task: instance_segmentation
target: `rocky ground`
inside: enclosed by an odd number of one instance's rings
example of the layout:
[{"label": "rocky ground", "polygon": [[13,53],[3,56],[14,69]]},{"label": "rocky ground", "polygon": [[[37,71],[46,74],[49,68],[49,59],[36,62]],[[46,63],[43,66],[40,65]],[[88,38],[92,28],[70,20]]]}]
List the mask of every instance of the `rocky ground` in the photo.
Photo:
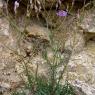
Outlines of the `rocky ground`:
[{"label": "rocky ground", "polygon": [[[34,65],[29,65],[29,67],[34,69],[35,72],[35,64],[36,64],[40,63],[39,72],[39,74],[44,74],[46,77],[47,70],[46,66],[44,64],[45,60],[41,57],[41,53],[43,52],[43,47],[48,48],[49,46],[50,38],[49,40],[49,35],[50,31],[44,26],[41,24],[32,22],[26,29],[24,29],[22,28],[20,23],[20,27],[18,28],[21,32],[25,32],[26,34],[25,38],[21,37],[20,34],[20,33],[18,33],[16,29],[10,24],[9,20],[4,17],[0,17],[0,95],[10,95],[10,92],[15,90],[15,89],[19,88],[23,85],[23,81],[21,77],[22,73],[23,73],[22,63],[21,63],[17,54],[21,54],[25,57],[32,55],[32,60],[31,60]],[[95,10],[93,9],[89,10],[91,11],[85,11],[85,14],[83,20],[79,23],[78,21],[77,26],[71,26],[71,28],[69,28],[73,30],[67,30],[71,33],[67,33],[64,37],[64,28],[62,28],[65,25],[61,26],[61,33],[60,32],[56,32],[55,39],[63,45],[65,49],[61,48],[60,52],[64,57],[64,50],[66,49],[72,51],[72,53],[68,63],[68,79],[72,85],[73,85],[77,88],[79,92],[80,93],[77,94],[82,95],[83,92],[83,95],[95,95],[95,27],[94,22],[95,18]],[[49,48],[48,51],[48,57],[52,58],[52,52]],[[68,26],[68,23],[73,22],[71,21],[67,21],[67,19],[64,23]],[[34,46],[37,49],[32,51],[33,53],[34,54],[30,53]],[[61,39],[65,37],[66,35],[65,42]],[[2,7],[2,5],[0,2],[0,7]],[[22,39],[18,39],[20,36],[21,38]],[[25,80],[25,76],[22,76],[24,78]],[[60,29],[58,30],[55,31],[60,31]],[[61,82],[64,83],[64,81]],[[36,42],[36,46],[35,44]]]}]

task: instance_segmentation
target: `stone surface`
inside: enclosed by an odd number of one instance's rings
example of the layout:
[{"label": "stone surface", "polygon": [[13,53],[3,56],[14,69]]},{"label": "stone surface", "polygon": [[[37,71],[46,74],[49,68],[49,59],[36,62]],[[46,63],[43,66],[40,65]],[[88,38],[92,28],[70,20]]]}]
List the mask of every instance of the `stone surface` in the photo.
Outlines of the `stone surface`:
[{"label": "stone surface", "polygon": [[91,85],[87,84],[84,82],[76,80],[74,84],[73,84],[79,91],[79,93],[82,92],[83,94],[78,94],[81,95],[95,95],[95,87],[94,89]]},{"label": "stone surface", "polygon": [[3,94],[4,93],[7,91],[7,92],[11,90],[10,89],[12,90],[16,88],[17,87],[19,87],[19,85],[21,82],[22,81],[20,77],[17,73],[15,67],[15,61],[13,57],[11,56],[9,52],[7,53],[8,52],[4,53],[6,52],[0,52],[0,56],[1,54],[0,59],[0,64],[4,64],[2,65],[0,65],[0,88],[1,86],[0,90]]},{"label": "stone surface", "polygon": [[84,12],[84,15],[80,24],[79,23],[79,27],[80,27],[86,32],[88,32],[95,33],[95,22],[94,24],[95,20],[95,9],[91,9],[91,10]]},{"label": "stone surface", "polygon": [[81,92],[82,90],[85,94],[86,95],[94,95],[95,93],[95,72],[94,74],[95,70],[95,66],[94,68],[95,64],[95,54],[92,54],[92,53],[85,50],[85,51],[80,52],[79,54],[75,54],[71,56],[71,58],[69,62],[68,69],[68,77],[71,83],[75,83],[73,84],[75,85],[81,89]]},{"label": "stone surface", "polygon": [[48,30],[42,26],[41,26],[37,24],[32,24],[31,26],[27,26],[25,30],[24,31],[25,35],[26,35],[22,42],[21,41],[20,47],[23,51],[27,53],[28,52],[30,52],[30,56],[32,52],[32,56],[33,54],[34,56],[38,54],[43,52],[43,50],[47,48],[47,46],[48,48],[50,44],[49,33],[48,35],[49,31],[50,30]]},{"label": "stone surface", "polygon": [[8,45],[10,41],[9,38],[10,35],[9,30],[9,23],[7,19],[5,18],[0,18],[0,44],[1,50],[4,50],[4,45]]},{"label": "stone surface", "polygon": [[[83,19],[80,25],[79,24],[79,28],[75,29],[75,32],[71,32],[65,44],[65,48],[70,50],[72,51],[72,55],[70,61],[69,59],[68,68],[68,79],[70,80],[71,84],[73,84],[76,88],[77,86],[77,88],[79,92],[83,92],[84,93],[83,95],[94,95],[95,93],[95,40],[94,42],[95,34],[95,27],[94,22],[95,22],[94,20],[95,10],[91,9],[93,10],[87,11],[83,14],[85,14]],[[83,31],[79,31],[79,29],[81,30]],[[83,94],[79,94],[81,95]]]},{"label": "stone surface", "polygon": [[47,29],[36,24],[33,24],[33,25],[26,27],[25,33],[26,32],[28,36],[36,36],[42,38],[40,39],[44,39],[49,40],[48,33],[49,31]]},{"label": "stone surface", "polygon": [[[63,52],[59,54],[58,53],[58,57],[61,55],[64,59],[64,63],[67,64],[68,62],[68,78],[73,85],[77,88],[78,88],[79,92],[85,93],[83,95],[95,95],[95,43],[93,33],[95,33],[94,20],[94,11],[90,12],[88,12],[84,17],[82,24],[78,27],[81,27],[82,30],[86,32],[90,32],[92,36],[87,39],[91,39],[87,44],[85,47],[85,41],[83,35],[84,34],[76,30],[78,29],[73,30],[76,32],[72,32],[70,28],[70,34],[65,44],[65,48]],[[4,18],[0,18],[0,93],[3,93],[9,91],[11,88],[12,90],[21,87],[19,86],[23,84],[23,82],[20,76],[18,75],[21,75],[25,80],[26,82],[26,76],[22,73],[24,73],[23,63],[19,57],[13,53],[10,54],[9,50],[6,47],[16,48],[16,47],[18,43],[17,39],[19,34],[17,34],[18,32],[11,29],[10,28],[9,22]],[[26,49],[32,50],[34,45],[36,45],[35,47],[36,49],[39,48],[37,52],[41,51],[41,49],[45,49],[43,47],[43,43],[49,43],[50,39],[49,38],[49,33],[50,31],[46,28],[37,24],[33,23],[29,26],[28,25],[24,31],[23,30],[24,28],[20,29],[26,34],[24,41],[23,39],[23,44],[22,42],[20,42],[20,46],[18,48],[25,50]],[[26,56],[24,56],[25,59],[23,60],[27,63],[29,63],[28,66],[29,69],[27,70],[33,70],[34,73],[37,68],[38,65],[39,67],[39,74],[43,74],[44,76],[49,77],[48,74],[47,69],[48,71],[48,66],[45,64],[46,62],[41,56],[40,54],[34,57]],[[48,53],[48,57],[52,62],[54,56],[51,50]],[[58,69],[59,74],[61,69],[61,72],[65,66],[60,66]],[[65,36],[59,36],[59,40],[63,39]],[[58,32],[60,35],[62,35],[64,31],[63,28],[61,28],[63,32],[60,33]],[[69,55],[67,52],[65,49],[71,51]],[[49,4],[53,2],[53,0],[52,1],[48,0],[47,3],[49,2]],[[15,33],[10,33],[13,31]],[[26,55],[24,52],[23,55]],[[82,95],[82,94],[77,93],[80,95]],[[65,22],[63,25],[65,26]],[[29,59],[30,57],[30,61],[28,61]],[[71,57],[71,52],[72,54],[72,56]],[[67,26],[69,25],[67,24],[66,24]],[[60,41],[63,42],[63,41],[64,40]],[[33,51],[32,54],[34,53]],[[15,60],[18,59],[20,60]],[[88,34],[89,37],[89,33]],[[69,59],[70,57],[70,61]]]},{"label": "stone surface", "polygon": [[1,18],[0,21],[0,36],[5,36],[3,35],[8,36],[9,36],[9,23],[5,18]]},{"label": "stone surface", "polygon": [[2,0],[0,0],[0,10],[3,6],[3,4]]},{"label": "stone surface", "polygon": [[9,89],[10,89],[10,85],[6,83],[0,83],[0,93],[1,95]]},{"label": "stone surface", "polygon": [[83,49],[85,45],[85,40],[82,33],[80,33],[76,32],[75,34],[75,31],[72,35],[71,33],[65,43],[65,48],[70,50],[74,52],[72,53],[77,53],[83,50]]},{"label": "stone surface", "polygon": [[10,26],[8,20],[6,18],[2,17],[1,19],[0,17],[0,94],[4,94],[6,92],[10,91],[10,89],[12,89],[16,88],[19,84],[20,82],[21,84],[21,80],[19,76],[16,72],[15,67],[16,62],[13,55],[10,53],[14,52],[10,50],[11,45],[13,45],[14,41],[13,43],[11,32],[9,30]]}]

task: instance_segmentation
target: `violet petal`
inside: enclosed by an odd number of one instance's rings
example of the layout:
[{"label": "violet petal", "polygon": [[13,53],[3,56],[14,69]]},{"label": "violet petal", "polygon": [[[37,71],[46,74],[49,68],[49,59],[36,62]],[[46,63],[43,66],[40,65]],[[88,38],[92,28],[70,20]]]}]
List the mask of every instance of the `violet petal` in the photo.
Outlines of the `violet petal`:
[{"label": "violet petal", "polygon": [[64,16],[62,17],[67,16],[67,12],[62,10],[60,10],[55,14],[58,14],[56,15],[61,17]]}]

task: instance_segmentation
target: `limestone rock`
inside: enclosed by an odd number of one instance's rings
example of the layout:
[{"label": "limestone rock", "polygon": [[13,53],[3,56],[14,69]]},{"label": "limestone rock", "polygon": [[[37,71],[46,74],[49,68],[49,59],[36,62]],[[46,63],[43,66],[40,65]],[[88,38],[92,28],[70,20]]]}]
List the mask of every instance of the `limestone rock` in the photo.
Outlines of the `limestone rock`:
[{"label": "limestone rock", "polygon": [[78,25],[80,29],[81,27],[82,31],[83,29],[86,45],[89,40],[93,40],[94,42],[95,34],[95,10],[93,7],[92,9],[85,11],[84,10],[83,16],[81,13],[82,19]]},{"label": "limestone rock", "polygon": [[49,40],[48,33],[49,31],[45,28],[35,24],[27,27],[26,28],[25,32],[26,32],[28,36],[36,36],[42,38],[40,39],[44,39]]},{"label": "limestone rock", "polygon": [[10,89],[12,87],[7,83],[0,83],[0,95],[1,95],[6,91]]},{"label": "limestone rock", "polygon": [[85,12],[83,18],[83,19],[79,25],[79,27],[80,27],[86,32],[88,32],[95,33],[95,9],[91,9],[91,10]]},{"label": "limestone rock", "polygon": [[22,81],[20,77],[17,73],[15,67],[15,60],[12,55],[11,57],[9,52],[0,52],[0,56],[1,54],[0,59],[0,93],[4,93],[10,91],[11,88],[12,90],[16,88],[16,87],[20,87],[19,86]]},{"label": "limestone rock", "polygon": [[79,91],[79,93],[82,92],[83,94],[78,94],[81,95],[95,95],[95,88],[94,88],[90,85],[81,81],[76,80],[74,84],[73,84]]},{"label": "limestone rock", "polygon": [[72,53],[76,53],[82,51],[85,44],[85,41],[82,33],[72,33],[74,34],[70,34],[70,35],[66,41],[65,44],[65,48],[70,50],[74,52]]},{"label": "limestone rock", "polygon": [[79,90],[83,92],[86,93],[82,95],[94,95],[95,93],[95,70],[94,65],[95,67],[95,62],[94,58],[95,60],[95,55],[91,54],[93,53],[88,53],[85,49],[85,51],[83,51],[78,54],[76,54],[72,55],[68,65],[68,78],[72,84],[75,84],[73,85],[79,88],[77,89],[81,89]]},{"label": "limestone rock", "polygon": [[0,10],[3,6],[3,4],[2,0],[0,0]]},{"label": "limestone rock", "polygon": [[0,42],[1,44],[8,43],[9,35],[9,23],[5,18],[1,18],[0,21]]},{"label": "limestone rock", "polygon": [[1,18],[0,21],[0,36],[5,36],[3,35],[8,36],[9,36],[9,30],[8,32],[9,28],[9,23],[5,18]]},{"label": "limestone rock", "polygon": [[28,49],[28,53],[29,51],[33,53],[31,54],[34,55],[34,56],[40,54],[38,53],[42,53],[44,49],[45,49],[50,46],[50,41],[49,36],[48,32],[49,34],[49,30],[46,29],[48,28],[45,28],[42,26],[35,24],[32,25],[27,27],[26,28],[24,31],[25,35],[24,44],[23,41],[21,45],[23,46],[20,46],[24,48],[21,50],[25,49],[23,50],[26,51],[26,54]]}]

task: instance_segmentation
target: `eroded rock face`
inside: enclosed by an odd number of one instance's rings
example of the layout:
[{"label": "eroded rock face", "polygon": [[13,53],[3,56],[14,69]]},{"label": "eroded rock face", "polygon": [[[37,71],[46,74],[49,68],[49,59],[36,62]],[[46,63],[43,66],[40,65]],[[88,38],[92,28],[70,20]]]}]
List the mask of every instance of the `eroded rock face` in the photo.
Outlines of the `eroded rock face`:
[{"label": "eroded rock face", "polygon": [[3,4],[2,0],[0,0],[0,10],[2,8]]},{"label": "eroded rock face", "polygon": [[2,17],[0,20],[0,47],[1,49],[0,50],[4,51],[8,50],[6,51],[10,51],[5,48],[12,48],[15,49],[12,47],[15,47],[15,43],[16,39],[14,39],[14,36],[12,34],[12,30],[10,30],[10,24],[8,20],[6,18]]},{"label": "eroded rock face", "polygon": [[95,66],[94,68],[95,64],[95,55],[92,54],[92,53],[85,51],[80,52],[79,54],[75,54],[71,56],[71,58],[69,62],[68,68],[69,74],[69,79],[72,84],[80,88],[85,94],[86,95],[94,95],[95,93],[95,72],[94,74],[95,70]]},{"label": "eroded rock face", "polygon": [[[91,51],[89,54],[87,51],[83,51],[85,42],[83,37],[82,33],[76,33],[72,35],[68,38],[68,39],[65,44],[65,48],[72,51],[72,50],[78,54],[74,53],[72,55],[70,60],[70,62],[68,58],[66,61],[68,64],[68,60],[69,62],[68,68],[69,73],[69,77],[68,77],[71,83],[75,86],[82,90],[85,94],[82,95],[94,95],[95,95],[95,59],[95,55],[92,55]],[[9,45],[16,47],[14,46],[15,38],[15,33],[14,36],[10,34],[9,29],[9,23],[4,19],[0,19],[0,55],[0,91],[6,91],[12,88],[15,88],[20,86],[21,80],[16,71],[20,74],[23,73],[23,68],[21,68],[22,65],[19,60],[18,64],[15,58],[13,58],[13,54],[11,57],[10,53],[2,52],[3,50],[4,52],[3,46],[4,44],[8,46],[11,46]],[[34,24],[25,28],[27,29],[24,31],[26,34],[25,42],[22,44],[21,45],[22,48],[30,49],[31,51],[34,42],[36,45],[38,42],[37,48],[38,46],[38,45],[42,47],[42,43],[46,43],[48,44],[50,40],[49,37],[49,32],[47,29],[36,24]],[[33,66],[31,65],[29,65],[30,70],[31,68],[35,69],[38,67],[36,67],[37,65],[35,64],[39,64],[39,73],[45,75],[47,75],[47,70],[44,69],[48,67],[44,65],[45,61],[41,56],[36,56],[36,57],[32,59]],[[86,21],[83,25],[85,26],[81,26],[83,30],[89,30],[86,32],[91,32],[91,30],[94,34],[94,25],[90,25],[93,26],[93,30],[89,29],[90,27],[86,27],[86,23],[87,25]],[[52,59],[52,52],[50,52],[51,54],[47,56],[49,56]],[[62,69],[65,67],[62,67],[58,69]],[[89,22],[89,23],[93,24],[90,22]],[[24,60],[27,61],[27,59]],[[93,48],[95,47],[94,45]],[[64,56],[64,51],[63,54]],[[85,17],[84,19],[86,19]],[[92,19],[91,21],[93,21]],[[66,57],[64,58],[66,59]],[[3,73],[2,71],[3,69]],[[81,95],[83,94],[79,94]],[[88,35],[89,37],[89,34]],[[1,54],[2,53],[4,54]]]},{"label": "eroded rock face", "polygon": [[0,94],[4,94],[2,93],[10,91],[10,89],[14,89],[21,81],[20,77],[18,75],[16,72],[15,68],[14,70],[15,66],[15,62],[16,64],[14,57],[10,54],[12,51],[10,49],[13,44],[14,46],[13,42],[14,43],[12,39],[12,36],[9,30],[10,27],[8,26],[10,26],[9,21],[5,18],[1,17],[3,18],[0,18]]},{"label": "eroded rock face", "polygon": [[3,35],[8,36],[9,36],[9,30],[8,32],[9,28],[9,24],[8,20],[4,19],[6,18],[1,18],[0,21],[0,36],[5,36]]},{"label": "eroded rock face", "polygon": [[9,91],[14,89],[19,86],[22,81],[20,77],[17,73],[15,67],[16,62],[13,56],[14,55],[12,55],[9,53],[7,47],[5,52],[5,49],[4,51],[0,51],[0,94],[2,95],[6,92],[10,92]]},{"label": "eroded rock face", "polygon": [[36,54],[40,53],[45,49],[48,47],[49,47],[49,43],[50,41],[48,32],[49,34],[49,32],[50,31],[45,28],[39,25],[35,24],[32,25],[27,27],[26,28],[24,31],[25,35],[26,35],[22,43],[21,44],[21,48],[22,46],[27,53],[27,50],[31,52],[31,50],[33,54],[33,51],[35,55]]},{"label": "eroded rock face", "polygon": [[85,12],[83,18],[83,19],[79,26],[86,32],[88,32],[95,33],[95,9],[91,9],[91,10]]},{"label": "eroded rock face", "polygon": [[28,36],[38,36],[42,39],[50,40],[49,39],[48,35],[49,31],[45,28],[35,24],[32,24],[34,25],[29,26],[25,29],[25,33],[26,32]]},{"label": "eroded rock face", "polygon": [[8,45],[9,41],[10,43],[9,38],[9,34],[10,36],[9,31],[9,23],[5,18],[1,18],[0,21],[0,50],[3,51],[4,49],[3,45],[4,47],[4,45]]},{"label": "eroded rock face", "polygon": [[70,34],[70,35],[66,41],[65,44],[65,48],[70,50],[74,53],[78,53],[78,52],[82,51],[85,45],[85,40],[82,33],[75,32],[77,33]]},{"label": "eroded rock face", "polygon": [[[86,82],[78,81],[79,80],[75,81],[73,85],[74,85],[78,92],[78,94],[77,95],[79,94],[80,95],[95,95],[95,88],[94,87],[90,85],[85,83]],[[80,94],[80,93],[81,93],[82,94]]]},{"label": "eroded rock face", "polygon": [[[82,95],[94,95],[95,93],[95,40],[94,42],[95,34],[95,23],[94,25],[95,19],[95,10],[93,9],[90,10],[85,12],[84,14],[85,14],[83,19],[81,23],[79,25],[79,30],[81,27],[82,33],[81,35],[81,32],[74,32],[74,35],[70,34],[71,35],[68,39],[65,44],[65,47],[69,49],[70,50],[72,50],[73,47],[74,52],[73,50],[72,55],[68,65],[68,72],[69,70],[68,76],[70,77],[68,77],[70,81],[74,86],[79,87],[77,88],[85,94]],[[77,52],[77,53],[75,52],[76,50]],[[75,42],[75,46],[74,44]]]}]

